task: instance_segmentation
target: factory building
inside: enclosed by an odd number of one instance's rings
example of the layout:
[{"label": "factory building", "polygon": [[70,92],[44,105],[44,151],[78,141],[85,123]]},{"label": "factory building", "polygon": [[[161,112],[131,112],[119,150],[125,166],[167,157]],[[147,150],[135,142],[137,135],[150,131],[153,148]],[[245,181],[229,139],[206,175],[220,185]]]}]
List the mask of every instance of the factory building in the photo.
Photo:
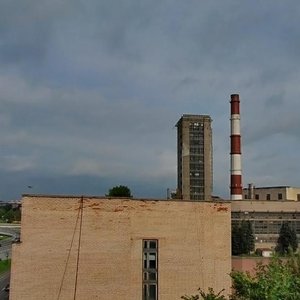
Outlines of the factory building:
[{"label": "factory building", "polygon": [[231,127],[230,144],[230,159],[231,163],[230,176],[230,189],[231,211],[232,226],[240,224],[244,220],[249,220],[252,225],[253,232],[255,236],[255,248],[267,248],[274,249],[276,245],[282,223],[287,221],[291,227],[296,231],[298,238],[300,238],[300,188],[296,188],[288,186],[262,187],[256,187],[250,183],[246,189],[242,187],[241,147],[240,114],[240,100],[238,94],[232,94],[230,103],[231,113],[230,123]]},{"label": "factory building", "polygon": [[169,300],[180,299],[182,295],[195,293],[199,287],[206,290],[210,287],[217,291],[225,289],[225,295],[230,293],[231,280],[229,274],[231,270],[230,203],[225,202],[169,200],[171,201],[120,198],[31,195],[24,195],[22,201],[21,242],[13,245],[10,300],[90,299],[141,300]]},{"label": "factory building", "polygon": [[270,201],[268,200],[289,201],[300,201],[300,188],[288,186],[259,187],[255,187],[253,184],[249,184],[248,187],[243,189],[243,198],[247,200],[265,200]]},{"label": "factory building", "polygon": [[212,167],[212,135],[211,120],[210,116],[204,115],[189,115],[185,114],[180,119],[176,125],[177,127],[177,155],[178,161],[177,165],[178,169],[177,192],[177,198],[187,200],[211,200],[213,176]]},{"label": "factory building", "polygon": [[243,201],[232,201],[232,226],[239,224],[243,220],[248,220],[252,223],[253,232],[255,236],[255,248],[266,248],[275,249],[280,230],[283,222],[289,222],[290,227],[294,229],[300,242],[300,188],[285,186],[255,187],[253,184],[249,184],[248,187],[243,189]]},{"label": "factory building", "polygon": [[282,223],[287,221],[292,229],[293,228],[295,231],[300,241],[300,202],[279,200],[274,201],[254,200],[253,201],[247,200],[240,201],[231,201],[231,214],[232,226],[240,224],[242,220],[249,220],[252,225],[253,232],[255,236],[255,248],[267,248],[274,249],[276,245]]}]

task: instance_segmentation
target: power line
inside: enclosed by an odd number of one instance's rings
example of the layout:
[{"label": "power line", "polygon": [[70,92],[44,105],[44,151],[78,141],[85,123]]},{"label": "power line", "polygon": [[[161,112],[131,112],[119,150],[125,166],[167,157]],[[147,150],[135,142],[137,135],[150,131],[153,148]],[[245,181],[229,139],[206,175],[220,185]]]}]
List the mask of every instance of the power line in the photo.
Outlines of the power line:
[{"label": "power line", "polygon": [[57,300],[59,300],[61,295],[63,285],[67,269],[70,258],[73,245],[75,238],[76,231],[78,224],[79,219],[82,206],[82,200],[80,201],[80,205],[79,207],[75,224],[72,237],[71,242],[69,249],[67,258],[63,274],[59,290]]},{"label": "power line", "polygon": [[78,277],[79,263],[81,243],[82,228],[83,210],[83,197],[81,197],[80,212],[80,220],[79,235],[78,242],[77,257],[76,274],[75,281],[74,296],[74,300],[76,299],[77,289]]}]

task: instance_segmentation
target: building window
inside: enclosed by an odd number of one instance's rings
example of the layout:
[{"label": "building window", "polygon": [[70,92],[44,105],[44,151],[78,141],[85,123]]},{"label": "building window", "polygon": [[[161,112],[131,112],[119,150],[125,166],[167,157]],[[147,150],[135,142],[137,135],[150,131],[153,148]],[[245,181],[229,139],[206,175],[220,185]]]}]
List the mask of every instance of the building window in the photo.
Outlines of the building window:
[{"label": "building window", "polygon": [[270,194],[267,194],[267,200],[270,200]]},{"label": "building window", "polygon": [[256,194],[255,197],[256,200],[259,200],[259,194]]},{"label": "building window", "polygon": [[278,193],[278,200],[282,200],[282,193]]},{"label": "building window", "polygon": [[143,300],[158,300],[158,289],[157,291],[158,283],[158,240],[143,240]]}]

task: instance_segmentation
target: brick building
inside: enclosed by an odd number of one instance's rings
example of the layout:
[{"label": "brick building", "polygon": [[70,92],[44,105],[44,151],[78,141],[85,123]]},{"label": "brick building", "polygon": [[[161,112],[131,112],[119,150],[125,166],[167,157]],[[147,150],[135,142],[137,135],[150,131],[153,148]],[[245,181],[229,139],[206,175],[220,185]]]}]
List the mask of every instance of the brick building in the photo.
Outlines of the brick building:
[{"label": "brick building", "polygon": [[211,286],[217,291],[225,288],[229,294],[231,282],[229,275],[231,268],[230,223],[230,203],[222,203],[191,201],[172,201],[121,199],[112,199],[96,197],[54,196],[24,195],[22,209],[21,243],[14,245],[13,252],[10,300],[69,299],[93,299],[136,300],[147,299],[174,300],[179,299],[182,295],[195,293],[198,287],[206,289]]}]

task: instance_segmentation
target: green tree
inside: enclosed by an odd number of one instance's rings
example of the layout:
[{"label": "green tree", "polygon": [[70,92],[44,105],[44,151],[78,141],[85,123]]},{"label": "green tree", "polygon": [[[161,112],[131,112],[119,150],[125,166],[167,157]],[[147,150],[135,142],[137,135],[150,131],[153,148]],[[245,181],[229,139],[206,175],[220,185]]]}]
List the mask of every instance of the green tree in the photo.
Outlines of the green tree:
[{"label": "green tree", "polygon": [[287,262],[280,260],[277,256],[267,265],[257,264],[256,273],[253,277],[247,272],[239,272],[235,271],[231,273],[233,284],[233,293],[231,296],[231,300],[295,300],[300,299],[300,280],[299,273],[295,274],[295,270],[299,270],[299,265],[295,268],[295,262],[300,262],[299,259],[293,261],[294,265],[291,262],[290,257]]},{"label": "green tree", "polygon": [[224,290],[224,289],[219,292],[216,294],[212,288],[208,288],[208,293],[207,293],[203,290],[200,288],[197,290],[199,291],[199,295],[195,295],[189,296],[186,295],[181,297],[181,299],[188,300],[200,300],[198,299],[207,300],[226,300],[225,296],[223,295],[222,294]]},{"label": "green tree", "polygon": [[[233,284],[232,295],[229,296],[231,300],[300,300],[300,254],[292,254],[292,255],[284,259],[274,256],[268,265],[257,264],[256,272],[253,276],[248,272],[235,271],[230,274]],[[181,299],[188,300],[196,300],[200,299],[209,300],[221,300],[226,299],[222,294],[221,296],[222,291],[217,294],[216,295],[212,289],[209,289],[209,293],[204,293],[203,290],[199,289],[199,295],[189,296],[182,296]]]},{"label": "green tree", "polygon": [[288,254],[291,249],[294,253],[297,250],[298,246],[298,241],[296,233],[294,229],[290,227],[289,223],[287,222],[283,222],[282,227],[281,225],[279,236],[277,242],[276,251],[280,253],[281,254]]},{"label": "green tree", "polygon": [[240,255],[242,253],[241,250],[240,243],[241,245],[241,231],[239,226],[235,225],[233,226],[232,227],[231,241],[232,247],[232,255]]},{"label": "green tree", "polygon": [[21,212],[20,207],[14,207],[10,204],[6,204],[6,205],[0,208],[0,220],[6,222],[20,221],[21,219]]},{"label": "green tree", "polygon": [[126,186],[120,185],[114,187],[109,190],[108,195],[110,197],[132,197],[130,189]]},{"label": "green tree", "polygon": [[254,250],[254,236],[252,226],[250,221],[248,220],[243,220],[240,225],[241,226],[236,226],[236,225],[232,227],[232,255],[250,254],[250,252]]},{"label": "green tree", "polygon": [[247,221],[243,220],[241,224],[241,247],[242,253],[246,254],[250,254],[251,251],[253,251],[255,246],[254,241],[254,236],[251,223],[248,219]]}]

